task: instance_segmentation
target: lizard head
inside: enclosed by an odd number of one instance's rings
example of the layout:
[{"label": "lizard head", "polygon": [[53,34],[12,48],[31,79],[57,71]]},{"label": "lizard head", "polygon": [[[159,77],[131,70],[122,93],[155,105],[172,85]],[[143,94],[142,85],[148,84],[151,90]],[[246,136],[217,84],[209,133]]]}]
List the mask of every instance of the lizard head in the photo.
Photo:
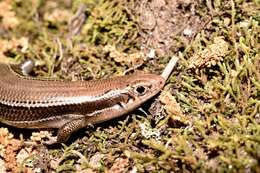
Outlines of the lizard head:
[{"label": "lizard head", "polygon": [[125,82],[127,82],[127,84],[125,89],[126,93],[129,97],[129,98],[126,104],[127,108],[132,110],[136,108],[146,101],[147,100],[154,96],[161,91],[165,83],[165,79],[162,76],[153,74],[131,74],[133,75],[129,75]]}]

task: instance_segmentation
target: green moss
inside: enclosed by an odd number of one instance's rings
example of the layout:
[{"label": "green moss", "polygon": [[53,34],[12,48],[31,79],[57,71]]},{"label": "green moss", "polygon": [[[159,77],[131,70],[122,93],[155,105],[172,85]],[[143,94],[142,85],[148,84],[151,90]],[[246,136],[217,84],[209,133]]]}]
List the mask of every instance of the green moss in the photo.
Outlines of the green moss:
[{"label": "green moss", "polygon": [[[51,157],[59,160],[58,167],[52,169],[58,172],[71,172],[76,171],[78,167],[103,172],[108,171],[116,162],[117,158],[130,159],[124,170],[136,170],[140,172],[198,172],[259,172],[260,150],[260,54],[260,30],[259,1],[213,1],[213,11],[205,11],[210,7],[202,3],[195,11],[194,15],[202,16],[206,13],[210,15],[210,22],[187,44],[182,52],[175,52],[180,58],[178,65],[163,90],[169,91],[176,99],[189,122],[180,125],[163,111],[157,114],[165,117],[157,123],[149,113],[145,117],[141,111],[132,113],[125,117],[85,129],[86,133],[82,132],[78,133],[86,137],[79,137],[69,146],[63,146],[57,149],[49,149]],[[81,0],[73,1],[71,5],[62,2],[55,5],[53,1],[12,1],[13,10],[20,23],[19,27],[8,30],[0,30],[0,39],[7,40],[23,36],[29,38],[29,45],[27,50],[22,52],[20,48],[13,48],[4,54],[17,61],[22,61],[26,59],[34,59],[37,63],[34,75],[39,76],[73,79],[97,79],[124,73],[124,70],[129,69],[132,65],[116,63],[103,48],[107,45],[114,45],[118,50],[126,53],[140,51],[140,39],[137,16],[130,13],[128,4],[137,3],[133,1],[129,2],[101,0]],[[82,3],[86,5],[86,20],[80,33],[68,38],[68,20],[60,21],[44,20],[44,14],[53,12],[57,8],[74,15]],[[196,54],[200,61],[213,61],[210,56],[206,58],[206,51],[217,50],[212,48],[216,37],[221,37],[229,47],[223,57],[219,55],[211,65],[207,66],[202,63],[195,68],[190,68],[191,60]],[[183,35],[179,34],[174,38],[179,44],[171,46],[183,50]],[[157,57],[158,62],[152,60],[155,66],[161,67],[170,57]],[[156,136],[143,134],[142,124],[147,124],[147,132],[156,132]],[[103,156],[95,166],[90,160],[97,155]],[[152,71],[150,64],[145,64]],[[77,162],[80,157],[81,162]]]}]

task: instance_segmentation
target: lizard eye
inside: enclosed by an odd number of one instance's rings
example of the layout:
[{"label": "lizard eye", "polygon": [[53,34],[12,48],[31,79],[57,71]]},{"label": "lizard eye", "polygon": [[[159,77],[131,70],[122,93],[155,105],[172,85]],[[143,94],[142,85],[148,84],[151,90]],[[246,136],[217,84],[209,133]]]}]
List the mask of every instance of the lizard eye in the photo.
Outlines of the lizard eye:
[{"label": "lizard eye", "polygon": [[135,89],[134,89],[136,93],[140,96],[144,95],[147,91],[147,87],[143,86],[136,86]]}]

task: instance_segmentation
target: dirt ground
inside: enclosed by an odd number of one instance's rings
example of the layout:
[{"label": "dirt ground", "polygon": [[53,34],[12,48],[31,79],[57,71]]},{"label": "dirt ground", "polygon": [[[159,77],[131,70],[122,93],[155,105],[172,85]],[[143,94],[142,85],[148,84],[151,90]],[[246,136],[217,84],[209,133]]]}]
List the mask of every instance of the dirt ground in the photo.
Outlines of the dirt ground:
[{"label": "dirt ground", "polygon": [[234,0],[229,1],[173,0],[132,0],[128,1],[118,0],[64,0],[52,1],[30,0],[26,1],[16,0],[1,0],[0,5],[0,63],[19,63],[29,59],[33,60],[36,64],[31,76],[38,78],[45,77],[66,80],[90,80],[118,76],[139,71],[160,74],[171,57],[175,56],[180,59],[161,93],[141,106],[142,111],[137,110],[119,118],[80,130],[73,135],[67,143],[52,147],[41,146],[41,141],[57,134],[56,130],[38,130],[18,129],[0,123],[0,172],[81,172],[85,173],[100,172],[113,172],[117,173],[130,172],[252,172],[260,172],[260,44],[260,2],[256,0],[252,1]]}]

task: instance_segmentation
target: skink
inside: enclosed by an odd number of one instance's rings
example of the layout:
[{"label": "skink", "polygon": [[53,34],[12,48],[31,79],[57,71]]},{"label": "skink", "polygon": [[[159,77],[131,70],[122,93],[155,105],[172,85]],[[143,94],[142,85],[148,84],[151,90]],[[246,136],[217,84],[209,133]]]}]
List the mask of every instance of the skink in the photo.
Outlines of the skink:
[{"label": "skink", "polygon": [[137,108],[143,103],[158,93],[164,86],[165,80],[162,76],[153,74],[135,74],[101,80],[85,81],[71,81],[51,80],[37,79],[29,77],[24,77],[15,71],[12,66],[4,64],[0,64],[0,122],[19,128],[58,128],[57,136],[54,141],[47,142],[48,144],[66,142],[72,133],[90,124],[94,124],[109,120],[127,113]]}]

